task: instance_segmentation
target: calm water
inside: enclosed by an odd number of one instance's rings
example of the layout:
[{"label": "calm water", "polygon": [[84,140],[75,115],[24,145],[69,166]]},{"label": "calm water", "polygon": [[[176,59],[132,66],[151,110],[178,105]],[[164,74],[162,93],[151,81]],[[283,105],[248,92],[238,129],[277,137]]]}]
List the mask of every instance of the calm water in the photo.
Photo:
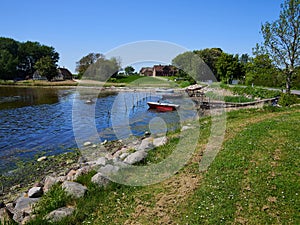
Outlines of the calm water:
[{"label": "calm water", "polygon": [[[161,95],[148,92],[135,92],[103,93],[99,94],[99,91],[92,91],[87,89],[79,92],[75,89],[37,88],[28,88],[0,87],[0,174],[14,166],[15,161],[32,159],[36,154],[45,153],[49,155],[62,153],[76,147],[81,142],[88,141],[99,142],[105,140],[113,140],[125,138],[131,135],[139,136],[143,135],[145,131],[150,131],[153,133],[163,133],[178,128],[179,122],[195,116],[195,112],[191,109],[191,103],[187,102],[187,108],[180,113],[176,111],[174,112],[162,113],[148,110],[147,101],[156,101],[161,99]],[[92,129],[97,132],[97,140],[90,138]],[[174,103],[180,103],[179,100],[173,100]]]}]

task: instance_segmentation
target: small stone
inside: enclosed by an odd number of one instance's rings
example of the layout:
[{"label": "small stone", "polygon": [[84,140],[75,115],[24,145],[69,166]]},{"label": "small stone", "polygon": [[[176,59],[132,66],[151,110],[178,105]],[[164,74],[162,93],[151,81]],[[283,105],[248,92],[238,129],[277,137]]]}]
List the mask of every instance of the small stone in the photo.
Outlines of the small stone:
[{"label": "small stone", "polygon": [[96,174],[92,177],[91,181],[101,187],[104,187],[108,185],[109,183],[109,179],[108,179],[101,174],[102,173],[98,173]]},{"label": "small stone", "polygon": [[88,189],[84,186],[80,184],[75,182],[65,181],[64,183],[63,181],[62,187],[66,192],[67,194],[76,198],[80,198],[83,197],[87,190]]},{"label": "small stone", "polygon": [[265,211],[269,209],[270,207],[268,205],[264,205],[261,210],[261,211]]},{"label": "small stone", "polygon": [[37,161],[38,162],[46,161],[47,159],[47,157],[45,156],[38,158]]},{"label": "small stone", "polygon": [[147,137],[151,135],[152,134],[148,131],[147,131],[143,134]]},{"label": "small stone", "polygon": [[57,222],[68,216],[72,215],[73,211],[74,213],[74,208],[63,207],[63,208],[58,209],[53,211],[46,216],[47,217],[45,218],[51,222]]},{"label": "small stone", "polygon": [[38,198],[42,196],[43,194],[43,188],[41,187],[35,187],[31,188],[28,192],[28,197],[31,198]]},{"label": "small stone", "polygon": [[188,130],[193,128],[189,126],[183,126],[181,129],[181,131],[185,131]]},{"label": "small stone", "polygon": [[87,146],[89,146],[93,144],[90,142],[86,142],[82,145],[86,147]]},{"label": "small stone", "polygon": [[120,155],[120,159],[123,160],[130,154],[128,153],[124,153]]}]

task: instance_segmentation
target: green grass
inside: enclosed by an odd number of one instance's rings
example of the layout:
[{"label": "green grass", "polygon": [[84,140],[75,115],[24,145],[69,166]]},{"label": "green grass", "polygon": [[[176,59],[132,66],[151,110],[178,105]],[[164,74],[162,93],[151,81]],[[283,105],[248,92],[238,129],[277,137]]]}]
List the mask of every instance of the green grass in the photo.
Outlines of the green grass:
[{"label": "green grass", "polygon": [[231,87],[227,85],[222,84],[221,87],[232,91],[234,94],[239,95],[245,95],[250,96],[253,98],[261,98],[261,99],[277,97],[280,96],[281,92],[281,91],[278,90],[278,91],[269,90],[257,87],[250,87],[252,86],[243,87],[237,86]]},{"label": "green grass", "polygon": [[139,79],[135,80],[129,84],[130,86],[139,87],[175,87],[176,85],[175,83],[164,78],[158,77],[142,77]]},{"label": "green grass", "polygon": [[132,75],[128,76],[119,76],[116,78],[111,78],[107,81],[109,82],[116,83],[125,83],[127,84],[132,82],[136,80],[141,78],[141,76],[137,75]]},{"label": "green grass", "polygon": [[257,123],[245,128],[242,132],[238,133],[234,138],[229,140],[225,143],[224,148],[219,154],[211,166],[198,190],[191,197],[189,203],[189,208],[183,209],[184,213],[182,224],[224,224],[241,223],[246,222],[250,224],[299,224],[300,220],[299,212],[300,200],[299,196],[300,184],[299,172],[300,162],[300,127],[299,122],[300,116],[299,112],[289,114],[280,116]]},{"label": "green grass", "polygon": [[237,103],[250,102],[254,101],[254,99],[253,98],[249,98],[242,95],[236,96],[221,96],[216,93],[212,91],[210,91],[205,93],[205,96],[210,98],[212,100],[217,100],[221,101]]}]

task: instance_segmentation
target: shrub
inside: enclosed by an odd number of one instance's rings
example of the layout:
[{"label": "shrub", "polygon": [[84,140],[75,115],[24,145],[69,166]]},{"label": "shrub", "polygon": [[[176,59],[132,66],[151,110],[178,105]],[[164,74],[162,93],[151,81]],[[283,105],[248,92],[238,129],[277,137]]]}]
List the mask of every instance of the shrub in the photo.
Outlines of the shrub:
[{"label": "shrub", "polygon": [[299,103],[299,100],[297,96],[292,94],[290,94],[282,93],[281,95],[278,103],[279,105],[284,107],[289,106],[294,104]]}]

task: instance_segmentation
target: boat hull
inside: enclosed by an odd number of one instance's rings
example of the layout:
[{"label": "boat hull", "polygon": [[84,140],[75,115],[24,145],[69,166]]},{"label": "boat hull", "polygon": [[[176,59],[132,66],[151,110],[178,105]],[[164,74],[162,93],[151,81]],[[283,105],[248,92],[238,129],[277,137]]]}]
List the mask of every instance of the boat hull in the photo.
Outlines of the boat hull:
[{"label": "boat hull", "polygon": [[147,102],[148,105],[150,109],[155,109],[162,112],[165,112],[177,110],[179,107],[179,105],[171,104],[167,103],[151,102]]}]

